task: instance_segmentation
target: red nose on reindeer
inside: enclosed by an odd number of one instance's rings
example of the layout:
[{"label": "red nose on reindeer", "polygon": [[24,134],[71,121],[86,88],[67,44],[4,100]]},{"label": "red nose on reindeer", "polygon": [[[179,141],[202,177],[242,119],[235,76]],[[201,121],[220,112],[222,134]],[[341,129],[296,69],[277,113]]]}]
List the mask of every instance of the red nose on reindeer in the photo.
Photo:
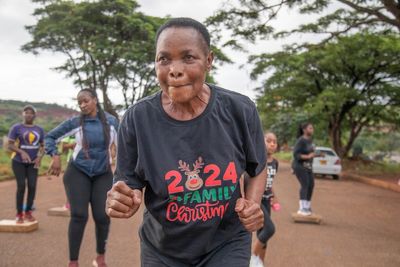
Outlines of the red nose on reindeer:
[{"label": "red nose on reindeer", "polygon": [[186,176],[187,176],[187,180],[185,184],[186,188],[192,191],[197,190],[203,186],[203,181],[199,176],[200,170],[203,166],[204,165],[203,161],[201,157],[199,157],[195,162],[193,165],[193,170],[190,170],[190,165],[185,162],[181,160],[179,160],[179,166],[178,168],[182,171],[184,171]]}]

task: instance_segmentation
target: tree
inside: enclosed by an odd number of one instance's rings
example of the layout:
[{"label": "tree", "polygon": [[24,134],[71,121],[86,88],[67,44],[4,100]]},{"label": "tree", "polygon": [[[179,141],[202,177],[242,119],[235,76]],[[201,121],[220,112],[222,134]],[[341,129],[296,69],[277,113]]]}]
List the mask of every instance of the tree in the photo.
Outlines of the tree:
[{"label": "tree", "polygon": [[[323,34],[324,38],[320,43],[324,43],[341,35],[368,28],[373,29],[377,32],[381,32],[389,30],[400,32],[400,0],[339,0],[335,1],[331,0],[239,0],[235,1],[231,0],[226,2],[215,14],[207,19],[208,25],[214,28],[214,34],[221,38],[222,28],[231,31],[231,38],[225,41],[224,45],[232,46],[241,49],[240,39],[252,42],[273,36],[276,37],[284,37],[292,33],[308,33]],[[314,22],[301,25],[296,29],[289,31],[285,31],[277,32],[270,24],[271,20],[275,19],[281,10],[286,8],[297,9],[302,15],[319,15],[318,19]]]},{"label": "tree", "polygon": [[154,56],[154,39],[157,28],[163,23],[164,19],[148,16],[136,11],[139,6],[135,0],[114,0],[82,1],[77,3],[73,1],[51,0],[32,0],[42,5],[34,11],[34,16],[38,18],[37,24],[26,27],[33,39],[22,47],[23,51],[37,54],[41,50],[46,50],[63,54],[67,56],[66,62],[55,69],[66,74],[67,77],[72,78],[74,83],[81,88],[86,87],[96,91],[98,90],[102,93],[104,109],[112,114],[117,115],[115,107],[108,96],[110,87],[115,86],[122,87],[122,91],[125,101],[125,107],[142,97],[150,93],[156,86],[153,68]]},{"label": "tree", "polygon": [[289,114],[294,115],[300,112],[306,113],[311,120],[327,129],[326,133],[332,146],[340,157],[346,157],[353,143],[364,127],[383,122],[400,123],[400,38],[394,34],[380,35],[368,33],[362,33],[347,37],[339,37],[337,41],[327,43],[317,48],[310,48],[303,52],[289,51],[251,56],[250,61],[255,66],[251,74],[253,79],[257,79],[260,75],[269,74],[259,89],[259,96],[257,100],[258,107],[261,113],[267,114],[265,117],[270,119],[265,123],[270,125],[275,122],[278,114]]}]

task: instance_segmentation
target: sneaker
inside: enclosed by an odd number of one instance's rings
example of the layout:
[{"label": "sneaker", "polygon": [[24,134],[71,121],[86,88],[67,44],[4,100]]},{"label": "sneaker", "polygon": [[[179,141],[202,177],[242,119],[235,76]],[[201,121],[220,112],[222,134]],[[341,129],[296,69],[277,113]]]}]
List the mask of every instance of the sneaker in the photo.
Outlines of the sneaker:
[{"label": "sneaker", "polygon": [[264,267],[264,265],[260,257],[259,257],[255,255],[251,255],[250,262],[250,263],[249,267]]},{"label": "sneaker", "polygon": [[306,216],[310,216],[311,214],[312,213],[308,210],[304,209],[301,209],[297,211],[298,216],[299,215]]},{"label": "sneaker", "polygon": [[16,216],[16,224],[23,224],[24,222],[24,220],[23,213],[18,213]]},{"label": "sneaker", "polygon": [[68,265],[68,267],[79,267],[78,261],[70,261]]},{"label": "sneaker", "polygon": [[32,212],[33,211],[26,211],[25,214],[25,219],[30,222],[33,222],[37,220],[33,217]]},{"label": "sneaker", "polygon": [[99,255],[95,258],[97,259],[94,259],[92,263],[93,267],[107,267],[107,264],[105,263],[105,259],[104,255]]}]

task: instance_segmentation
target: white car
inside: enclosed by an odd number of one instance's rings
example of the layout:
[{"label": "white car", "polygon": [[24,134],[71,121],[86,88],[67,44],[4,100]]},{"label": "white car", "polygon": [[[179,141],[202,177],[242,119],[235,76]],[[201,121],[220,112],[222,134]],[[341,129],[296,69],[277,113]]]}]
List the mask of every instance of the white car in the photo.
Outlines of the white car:
[{"label": "white car", "polygon": [[335,180],[339,179],[340,173],[341,175],[342,168],[340,159],[335,152],[335,151],[330,148],[326,147],[316,147],[315,151],[316,157],[314,157],[313,164],[313,173],[316,175],[331,175]]}]

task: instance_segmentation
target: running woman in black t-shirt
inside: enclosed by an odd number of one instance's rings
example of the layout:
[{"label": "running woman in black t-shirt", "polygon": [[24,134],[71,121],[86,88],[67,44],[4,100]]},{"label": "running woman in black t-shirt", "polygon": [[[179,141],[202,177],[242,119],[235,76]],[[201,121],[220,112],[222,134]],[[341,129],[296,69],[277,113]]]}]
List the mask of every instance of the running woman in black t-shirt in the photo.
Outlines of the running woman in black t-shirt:
[{"label": "running woman in black t-shirt", "polygon": [[278,171],[279,163],[272,155],[276,152],[277,146],[277,139],[275,133],[266,133],[264,136],[265,144],[267,151],[267,169],[266,184],[264,193],[262,199],[262,207],[264,214],[264,226],[257,231],[257,237],[253,245],[252,255],[250,265],[250,267],[262,267],[265,265],[263,263],[265,258],[266,252],[267,243],[270,238],[274,235],[275,231],[275,227],[271,219],[271,205],[277,205],[278,201],[274,192],[272,185],[277,172]]},{"label": "running woman in black t-shirt", "polygon": [[[164,267],[199,266],[216,267],[227,266],[248,267],[251,253],[251,232],[263,226],[263,213],[260,206],[262,195],[265,187],[266,159],[262,128],[255,105],[248,97],[210,84],[205,83],[207,72],[212,68],[213,54],[210,48],[210,36],[204,25],[190,18],[169,19],[156,33],[156,49],[155,68],[161,91],[138,102],[127,110],[122,120],[118,134],[117,162],[113,188],[109,191],[106,209],[110,217],[129,218],[137,212],[142,201],[142,191],[145,187],[144,200],[146,209],[143,215],[143,223],[140,229],[142,267]],[[239,177],[246,171],[250,176],[244,196],[240,194]]]},{"label": "running woman in black t-shirt", "polygon": [[293,153],[293,160],[292,167],[298,180],[299,180],[301,186],[300,191],[300,197],[298,214],[301,215],[307,216],[312,214],[311,207],[311,201],[314,185],[314,179],[312,169],[313,158],[315,157],[314,151],[314,147],[312,142],[312,138],[314,130],[312,123],[304,123],[299,126],[298,135],[298,139],[295,145]]}]

